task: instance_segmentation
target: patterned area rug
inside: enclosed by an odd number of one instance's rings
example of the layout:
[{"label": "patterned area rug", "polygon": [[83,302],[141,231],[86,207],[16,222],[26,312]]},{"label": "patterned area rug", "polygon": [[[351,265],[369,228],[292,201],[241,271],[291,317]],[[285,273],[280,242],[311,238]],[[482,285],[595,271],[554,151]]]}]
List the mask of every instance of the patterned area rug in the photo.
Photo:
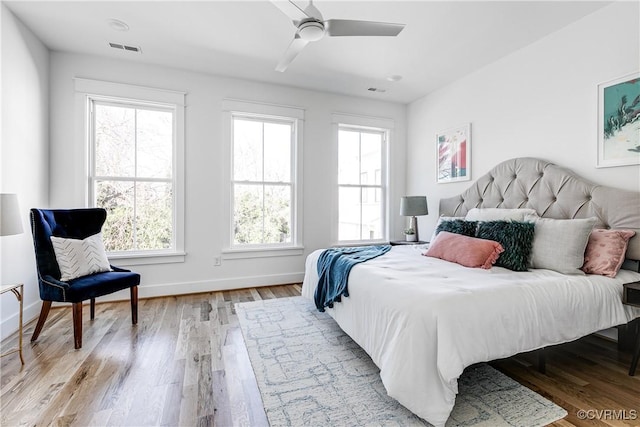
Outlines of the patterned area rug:
[{"label": "patterned area rug", "polygon": [[[312,302],[300,297],[293,297],[236,304],[236,310],[250,358],[257,380],[267,416],[272,426],[300,426],[304,425],[359,426],[379,425],[412,426],[429,425],[387,395],[379,375],[379,369],[362,349],[344,333],[328,314],[318,312]],[[485,364],[480,364],[467,368],[459,380],[459,392],[454,410],[446,426],[460,426],[493,427],[508,426],[529,427],[546,425],[567,415],[565,410]]]}]

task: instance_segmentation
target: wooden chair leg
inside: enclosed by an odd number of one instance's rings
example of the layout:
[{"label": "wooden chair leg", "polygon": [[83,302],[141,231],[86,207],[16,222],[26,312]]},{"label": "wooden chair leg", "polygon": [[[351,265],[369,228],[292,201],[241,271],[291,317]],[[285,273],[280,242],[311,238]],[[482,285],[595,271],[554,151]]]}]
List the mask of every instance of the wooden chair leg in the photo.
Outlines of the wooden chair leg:
[{"label": "wooden chair leg", "polygon": [[82,302],[72,303],[73,320],[74,334],[74,348],[79,350],[82,346]]},{"label": "wooden chair leg", "polygon": [[131,306],[132,324],[136,326],[138,319],[138,290],[137,286],[134,286],[130,288],[131,298]]},{"label": "wooden chair leg", "polygon": [[31,338],[31,342],[35,341],[38,337],[41,331],[48,316],[52,303],[52,301],[43,301],[39,318]]},{"label": "wooden chair leg", "polygon": [[91,298],[90,301],[90,320],[94,320],[95,318],[95,298]]}]

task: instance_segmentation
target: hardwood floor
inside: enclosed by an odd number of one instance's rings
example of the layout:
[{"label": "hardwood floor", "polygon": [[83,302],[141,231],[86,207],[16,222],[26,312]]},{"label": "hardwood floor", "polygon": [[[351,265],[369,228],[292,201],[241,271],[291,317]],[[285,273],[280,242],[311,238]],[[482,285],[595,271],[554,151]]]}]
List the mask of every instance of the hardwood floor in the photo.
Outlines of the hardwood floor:
[{"label": "hardwood floor", "polygon": [[[0,426],[37,425],[109,426],[113,425],[216,426],[264,426],[268,425],[233,305],[237,302],[293,296],[300,294],[300,285],[279,286],[140,300],[138,325],[132,328],[128,302],[97,304],[95,321],[84,321],[83,349],[74,350],[71,308],[53,309],[37,342],[29,343],[35,322],[26,325],[24,354],[26,365],[22,367],[17,353],[2,358],[0,363]],[[640,376],[630,378],[627,373],[630,355],[617,352],[615,344],[596,337],[589,338],[548,350],[546,375],[538,373],[533,366],[535,358],[530,354],[494,362],[493,366],[568,410],[569,416],[553,426],[640,425]],[[580,409],[593,411],[586,414],[599,419],[578,419]],[[17,335],[2,342],[3,349],[16,344]],[[608,414],[594,410],[612,410]]]},{"label": "hardwood floor", "polygon": [[537,353],[529,353],[490,363],[495,367],[509,376],[567,410],[569,416],[551,425],[559,426],[640,426],[640,374],[633,377],[628,376],[631,354],[617,351],[617,343],[595,336],[588,336],[577,341],[549,348],[547,352],[546,373],[542,374],[536,368]]}]

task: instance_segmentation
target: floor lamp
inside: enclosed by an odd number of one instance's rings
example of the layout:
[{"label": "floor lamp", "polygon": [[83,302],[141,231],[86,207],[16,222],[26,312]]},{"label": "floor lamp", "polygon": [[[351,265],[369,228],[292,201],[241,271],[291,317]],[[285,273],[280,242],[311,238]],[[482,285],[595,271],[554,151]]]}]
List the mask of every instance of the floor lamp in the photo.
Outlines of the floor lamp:
[{"label": "floor lamp", "polygon": [[22,222],[20,218],[20,213],[17,196],[16,194],[10,194],[2,193],[0,196],[0,236],[5,236],[19,234],[23,232]]},{"label": "floor lamp", "polygon": [[[2,193],[0,196],[0,236],[6,236],[20,234],[23,232],[22,222],[20,216],[20,211],[16,194],[10,194]],[[20,284],[0,285],[0,294],[7,292],[13,293],[19,302],[19,343],[17,348],[9,350],[1,354],[0,356],[4,356],[15,352],[19,352],[20,360],[23,366],[24,360],[22,350],[23,320],[23,308],[24,286],[21,282]]]}]

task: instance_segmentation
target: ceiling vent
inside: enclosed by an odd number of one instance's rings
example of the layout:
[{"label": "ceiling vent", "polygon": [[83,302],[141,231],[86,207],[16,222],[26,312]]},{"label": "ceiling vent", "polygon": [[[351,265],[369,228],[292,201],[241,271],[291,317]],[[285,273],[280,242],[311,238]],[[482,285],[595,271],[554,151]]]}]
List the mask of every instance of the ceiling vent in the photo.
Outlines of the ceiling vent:
[{"label": "ceiling vent", "polygon": [[132,46],[116,43],[110,42],[109,45],[111,48],[123,50],[132,52],[136,52],[141,53],[141,49],[140,47]]}]

